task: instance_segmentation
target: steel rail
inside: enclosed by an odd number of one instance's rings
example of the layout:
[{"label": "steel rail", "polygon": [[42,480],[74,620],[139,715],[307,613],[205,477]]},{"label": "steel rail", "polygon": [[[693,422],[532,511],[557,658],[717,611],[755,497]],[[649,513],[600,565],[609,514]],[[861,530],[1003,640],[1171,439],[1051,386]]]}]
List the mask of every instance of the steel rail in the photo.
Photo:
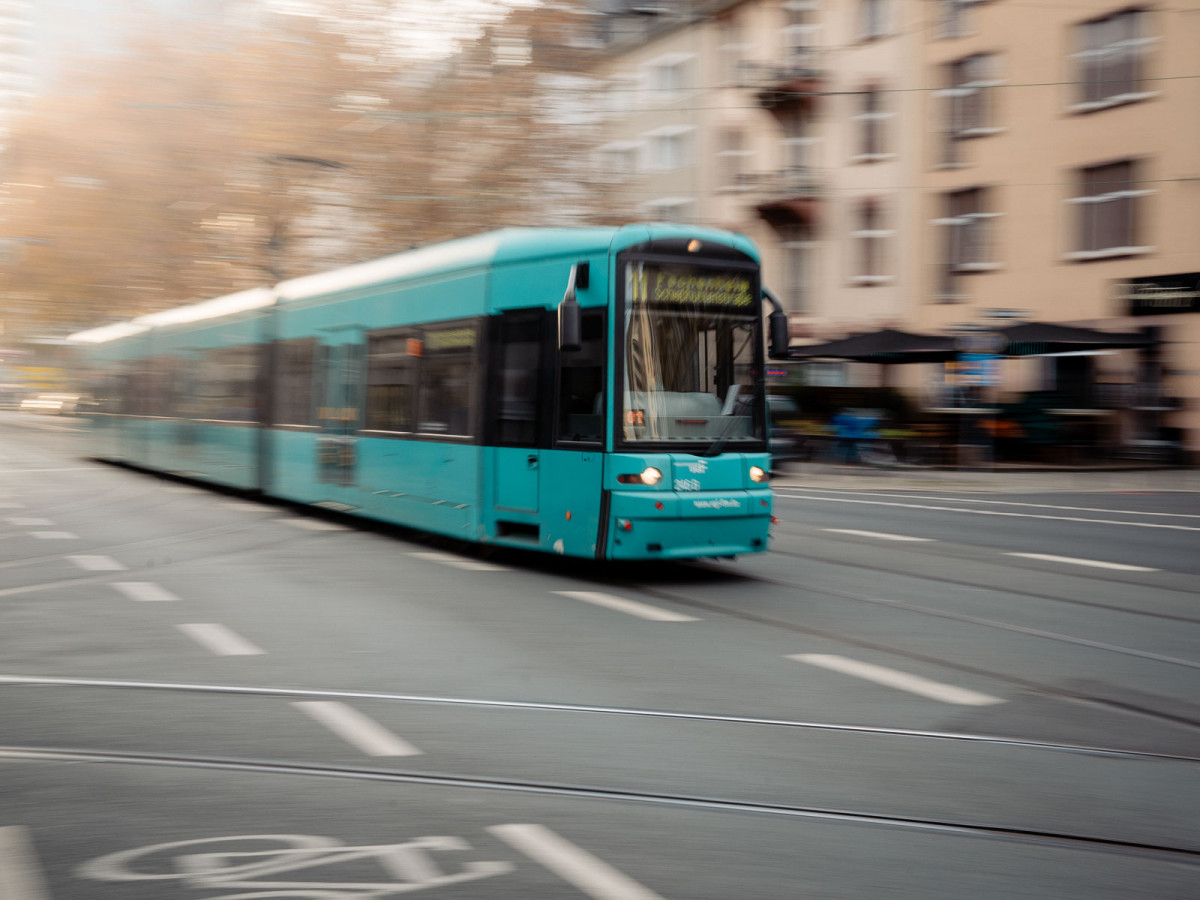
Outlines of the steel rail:
[{"label": "steel rail", "polygon": [[740,801],[694,795],[641,792],[581,785],[349,767],[337,767],[231,758],[179,756],[99,751],[75,748],[46,748],[19,746],[0,746],[0,759],[57,762],[141,765],[345,779],[451,788],[498,791],[589,800],[613,801],[682,809],[762,815],[880,827],[900,828],[950,835],[1149,858],[1172,864],[1200,865],[1200,850],[1097,836],[932,819],[913,818],[848,810]]}]

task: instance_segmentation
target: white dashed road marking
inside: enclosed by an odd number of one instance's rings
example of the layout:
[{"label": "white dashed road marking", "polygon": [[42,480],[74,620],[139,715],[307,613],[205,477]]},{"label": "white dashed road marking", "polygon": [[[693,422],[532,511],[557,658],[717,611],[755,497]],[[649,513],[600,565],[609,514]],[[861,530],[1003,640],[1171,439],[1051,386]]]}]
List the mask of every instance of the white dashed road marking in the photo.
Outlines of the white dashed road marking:
[{"label": "white dashed road marking", "polygon": [[124,565],[108,556],[102,555],[71,555],[66,558],[82,569],[90,571],[118,571],[127,569]]},{"label": "white dashed road marking", "polygon": [[23,526],[27,527],[52,525],[53,523],[50,519],[33,517],[10,517],[5,519],[7,523],[14,526]]},{"label": "white dashed road marking", "polygon": [[809,664],[943,702],[960,705],[982,706],[1004,703],[1003,699],[982,693],[938,682],[896,670],[835,655],[811,654],[790,655],[789,658]]},{"label": "white dashed road marking", "polygon": [[180,601],[179,597],[155,583],[143,582],[115,582],[111,585],[130,599],[138,601],[150,602],[173,601]]},{"label": "white dashed road marking", "polygon": [[50,896],[45,884],[32,842],[25,828],[17,826],[0,827],[0,900],[49,900]]},{"label": "white dashed road marking", "polygon": [[260,655],[266,652],[226,627],[215,623],[205,623],[203,624],[178,624],[178,628],[206,649],[216,655],[228,656],[241,655]]},{"label": "white dashed road marking", "polygon": [[698,621],[695,617],[630,600],[606,593],[586,591],[553,591],[554,594],[579,600],[653,621],[670,621],[675,622]]},{"label": "white dashed road marking", "polygon": [[544,826],[535,824],[508,824],[488,827],[488,831],[596,900],[662,900],[661,896],[636,882],[606,862],[568,841]]},{"label": "white dashed road marking", "polygon": [[823,531],[885,540],[898,541],[929,542],[934,542],[935,539],[869,531],[846,529],[824,528]]},{"label": "white dashed road marking", "polygon": [[1004,555],[1045,561],[1087,566],[1114,570],[1148,572],[1160,571],[1158,569],[1133,565],[1059,556],[1046,554],[1015,552],[1011,552]]},{"label": "white dashed road marking", "polygon": [[1061,516],[1014,512],[988,509],[972,509],[935,505],[927,505],[842,497],[821,496],[808,494],[786,493],[779,491],[776,495],[781,498],[809,500],[834,503],[849,503],[958,513],[968,515],[1027,518],[1034,519],[1083,523],[1097,525],[1112,525],[1156,529],[1164,529],[1194,532],[1200,531],[1200,526],[1193,526],[1148,522],[1139,522],[1068,516]]},{"label": "white dashed road marking", "polygon": [[78,539],[77,535],[73,533],[65,531],[34,531],[29,533],[32,536],[39,539]]},{"label": "white dashed road marking", "polygon": [[508,571],[502,566],[464,558],[452,554],[435,552],[414,552],[406,554],[411,557],[437,562],[453,567],[470,571]]},{"label": "white dashed road marking", "polygon": [[340,737],[366,754],[372,756],[404,756],[419,755],[423,752],[405,741],[357,710],[338,701],[295,701],[292,705],[299,709]]},{"label": "white dashed road marking", "polygon": [[317,519],[295,518],[280,518],[275,521],[290,525],[298,528],[317,531],[342,531],[349,530],[346,526]]}]

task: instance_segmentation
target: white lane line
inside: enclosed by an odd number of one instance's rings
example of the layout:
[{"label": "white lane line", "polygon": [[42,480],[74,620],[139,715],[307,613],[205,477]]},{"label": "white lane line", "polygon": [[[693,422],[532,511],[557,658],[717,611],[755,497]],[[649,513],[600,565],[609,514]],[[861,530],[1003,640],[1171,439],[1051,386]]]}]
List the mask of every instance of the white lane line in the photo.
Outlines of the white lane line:
[{"label": "white lane line", "polygon": [[471,571],[508,571],[505,567],[489,563],[463,558],[452,554],[435,552],[412,552],[405,555],[412,557],[436,562],[460,569]]},{"label": "white lane line", "polygon": [[507,824],[487,827],[488,831],[596,900],[664,900],[661,896],[636,882],[606,862],[563,838],[544,826],[536,824]]},{"label": "white lane line", "polygon": [[78,539],[77,535],[73,533],[65,531],[34,531],[28,533],[32,536],[39,539]]},{"label": "white lane line", "polygon": [[30,517],[9,517],[5,520],[9,525],[30,527],[37,526],[48,526],[54,524],[51,520],[46,518]]},{"label": "white lane line", "polygon": [[1004,555],[1047,561],[1125,571],[1153,572],[1161,570],[1155,568],[1093,560],[1035,553],[1009,552]]},{"label": "white lane line", "polygon": [[836,655],[814,654],[796,654],[788,658],[823,668],[857,677],[885,686],[905,691],[943,702],[960,705],[982,706],[1004,703],[1003,699],[975,691],[941,683],[900,671]]},{"label": "white lane line", "polygon": [[315,519],[297,518],[279,518],[274,521],[304,529],[318,531],[344,531],[349,530],[347,526]]},{"label": "white lane line", "polygon": [[0,509],[14,510],[15,509],[24,509],[27,507],[23,503],[5,501],[0,503]]},{"label": "white lane line", "polygon": [[935,539],[869,531],[846,529],[824,528],[823,531],[885,540],[900,541],[925,542],[936,542]]},{"label": "white lane line", "polygon": [[66,558],[80,568],[89,571],[118,571],[127,569],[124,565],[108,556],[102,555],[71,555]]},{"label": "white lane line", "polygon": [[[22,469],[0,470],[0,475],[6,475],[23,476],[28,474],[47,473],[82,471],[97,471],[91,467],[69,467],[67,468],[27,469]],[[68,430],[76,430],[74,429],[65,429]]]},{"label": "white lane line", "polygon": [[26,829],[19,826],[0,827],[0,900],[49,900],[50,896],[41,872],[34,847]]},{"label": "white lane line", "polygon": [[266,512],[271,511],[271,507],[265,505],[242,501],[230,501],[218,503],[217,506],[223,508],[247,511]]},{"label": "white lane line", "polygon": [[833,503],[847,503],[950,512],[973,515],[1026,518],[1034,519],[1136,527],[1143,528],[1176,530],[1194,532],[1200,531],[1200,526],[1190,526],[1159,523],[1137,522],[1066,516],[1059,516],[1012,512],[986,509],[968,509],[953,507],[917,504],[788,493],[777,491],[776,496],[781,498],[819,501]]},{"label": "white lane line", "polygon": [[405,756],[420,755],[422,751],[400,738],[359,711],[338,701],[295,701],[292,705],[299,709],[340,737],[366,754],[372,756]]},{"label": "white lane line", "polygon": [[266,652],[226,627],[215,623],[205,623],[203,624],[177,624],[178,628],[206,649],[216,655],[228,656],[239,655],[260,655]]},{"label": "white lane line", "polygon": [[956,503],[996,505],[1057,510],[1098,512],[1123,515],[1154,516],[1176,518],[1200,519],[1200,514],[1186,514],[1150,511],[1124,510],[1108,508],[1079,507],[1063,505],[959,497],[920,495],[913,495],[891,492],[884,493],[865,491],[842,492],[831,489],[811,488],[804,488],[804,490],[826,492],[838,494],[845,493],[852,493],[856,495],[885,496],[894,499],[914,499]]},{"label": "white lane line", "polygon": [[148,582],[113,582],[112,586],[131,600],[146,602],[180,601],[179,597],[157,584]]},{"label": "white lane line", "polygon": [[606,593],[587,591],[553,591],[552,593],[654,621],[668,621],[675,622],[698,621],[696,617],[664,609]]}]

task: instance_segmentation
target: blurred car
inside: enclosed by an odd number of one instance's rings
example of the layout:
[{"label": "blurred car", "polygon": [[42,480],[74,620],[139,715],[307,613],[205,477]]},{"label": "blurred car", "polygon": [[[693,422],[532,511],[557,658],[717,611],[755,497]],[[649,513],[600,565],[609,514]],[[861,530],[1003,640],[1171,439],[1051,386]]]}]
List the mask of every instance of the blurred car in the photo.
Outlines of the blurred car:
[{"label": "blurred car", "polygon": [[803,458],[803,439],[793,425],[800,417],[800,408],[794,399],[785,395],[769,394],[767,398],[768,404],[768,443],[774,469],[779,463],[798,461]]},{"label": "blurred car", "polygon": [[22,400],[19,407],[21,411],[55,415],[74,415],[84,401],[81,395],[68,393],[44,393]]}]

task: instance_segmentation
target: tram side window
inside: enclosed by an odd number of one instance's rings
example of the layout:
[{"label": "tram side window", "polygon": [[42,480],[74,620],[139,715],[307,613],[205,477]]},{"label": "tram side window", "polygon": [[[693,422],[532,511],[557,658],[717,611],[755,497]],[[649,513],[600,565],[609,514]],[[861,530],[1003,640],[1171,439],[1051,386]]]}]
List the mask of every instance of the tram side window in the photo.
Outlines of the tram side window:
[{"label": "tram side window", "polygon": [[561,353],[558,431],[558,439],[564,441],[602,442],[604,438],[604,413],[603,398],[605,347],[604,315],[601,310],[583,311],[582,322],[582,345],[580,351]]},{"label": "tram side window", "polygon": [[277,373],[272,422],[282,425],[313,425],[313,373],[315,338],[280,341],[276,346],[277,355],[276,359]]},{"label": "tram side window", "polygon": [[475,368],[478,328],[474,322],[426,328],[422,338],[417,428],[418,432],[472,437],[475,431],[476,383]]},{"label": "tram side window", "polygon": [[252,346],[242,346],[208,350],[204,352],[197,389],[197,398],[203,411],[201,417],[223,421],[253,421],[256,416],[256,403],[257,365],[256,348]]},{"label": "tram side window", "polygon": [[367,359],[366,428],[370,430],[409,432],[413,430],[412,400],[416,366],[420,346],[410,330],[368,336]]},{"label": "tram side window", "polygon": [[497,381],[494,387],[498,394],[498,401],[494,410],[495,441],[498,445],[536,447],[539,440],[540,406],[539,402],[542,347],[543,314],[539,311],[531,313],[522,311],[505,314],[499,324],[500,333],[496,351],[499,368]]}]

